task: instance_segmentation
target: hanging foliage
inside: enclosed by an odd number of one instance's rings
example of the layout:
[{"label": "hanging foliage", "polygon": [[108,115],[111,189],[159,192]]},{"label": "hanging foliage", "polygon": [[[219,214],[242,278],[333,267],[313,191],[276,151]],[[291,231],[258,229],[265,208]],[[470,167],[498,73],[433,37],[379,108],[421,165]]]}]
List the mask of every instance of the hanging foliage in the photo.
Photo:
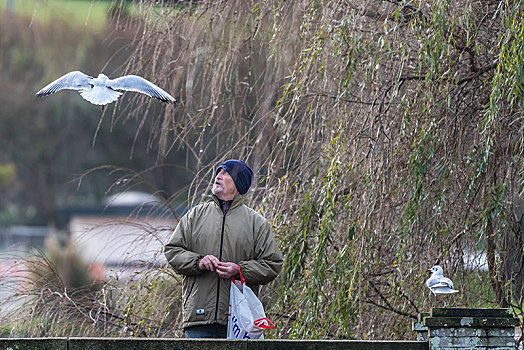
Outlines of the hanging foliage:
[{"label": "hanging foliage", "polygon": [[252,203],[270,219],[286,258],[280,280],[272,286],[277,293],[273,315],[280,315],[278,337],[312,338],[410,338],[409,323],[420,312],[431,308],[430,294],[424,287],[426,269],[439,262],[461,291],[452,303],[463,306],[509,306],[522,310],[522,213],[522,172],[523,12],[521,2],[441,1],[428,2],[392,1],[198,2],[182,8],[149,9],[143,34],[137,37],[135,53],[128,66],[146,71],[181,97],[179,107],[166,110],[158,129],[151,131],[158,141],[159,158],[174,147],[186,147],[197,165],[189,199],[197,202],[208,189],[215,163],[230,157],[246,159],[256,168],[258,186],[250,193]]},{"label": "hanging foliage", "polygon": [[[195,174],[188,196],[190,205],[201,201],[213,178],[215,165],[227,158],[245,159],[256,171],[255,187],[248,193],[251,204],[270,220],[286,260],[279,279],[265,291],[270,314],[279,328],[268,336],[282,338],[411,339],[410,322],[432,306],[432,299],[424,284],[427,268],[439,263],[460,291],[450,302],[458,306],[511,306],[521,315],[523,302],[523,214],[523,113],[524,21],[521,1],[436,0],[432,1],[233,1],[193,1],[183,5],[143,5],[140,26],[127,67],[166,88],[181,102],[157,115],[151,133],[151,144],[158,149],[158,163],[173,149],[187,149],[187,169]],[[149,118],[147,101],[139,109],[123,111],[127,118]]]}]

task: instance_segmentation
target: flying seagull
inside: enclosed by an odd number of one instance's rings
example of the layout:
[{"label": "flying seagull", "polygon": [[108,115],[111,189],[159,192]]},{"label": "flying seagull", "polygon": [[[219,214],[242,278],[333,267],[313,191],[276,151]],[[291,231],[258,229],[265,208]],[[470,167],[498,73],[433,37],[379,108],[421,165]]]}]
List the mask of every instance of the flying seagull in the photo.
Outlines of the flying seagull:
[{"label": "flying seagull", "polygon": [[175,99],[161,88],[141,77],[136,75],[127,75],[114,79],[110,79],[105,75],[101,73],[96,79],[79,71],[74,71],[64,75],[46,86],[36,93],[36,96],[43,97],[64,89],[69,89],[79,91],[80,95],[86,100],[97,105],[101,105],[103,110],[105,105],[115,101],[122,95],[123,91],[130,91],[139,92],[167,103],[176,103]]},{"label": "flying seagull", "polygon": [[448,278],[443,276],[443,271],[441,267],[437,265],[432,267],[432,268],[427,270],[427,272],[431,272],[430,278],[426,281],[426,285],[431,291],[435,296],[435,307],[437,298],[436,300],[438,294],[451,294],[456,293],[459,291],[454,289],[453,282]]}]

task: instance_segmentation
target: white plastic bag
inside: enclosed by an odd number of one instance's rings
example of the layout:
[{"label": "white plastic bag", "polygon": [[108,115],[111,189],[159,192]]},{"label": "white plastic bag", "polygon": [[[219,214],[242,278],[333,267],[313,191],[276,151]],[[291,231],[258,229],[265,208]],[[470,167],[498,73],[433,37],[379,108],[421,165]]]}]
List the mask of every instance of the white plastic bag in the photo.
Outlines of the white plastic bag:
[{"label": "white plastic bag", "polygon": [[253,291],[246,285],[239,268],[239,271],[241,280],[239,281],[233,278],[231,282],[230,293],[230,299],[227,336],[228,339],[263,339],[263,329],[274,329],[274,325],[266,316],[262,304]]}]

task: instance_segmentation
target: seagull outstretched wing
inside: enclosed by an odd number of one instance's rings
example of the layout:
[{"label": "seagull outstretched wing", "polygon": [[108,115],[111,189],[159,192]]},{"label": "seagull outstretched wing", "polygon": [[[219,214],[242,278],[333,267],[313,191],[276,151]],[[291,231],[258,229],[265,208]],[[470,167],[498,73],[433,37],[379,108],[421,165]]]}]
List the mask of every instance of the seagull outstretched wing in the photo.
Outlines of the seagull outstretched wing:
[{"label": "seagull outstretched wing", "polygon": [[62,76],[49,84],[36,93],[36,96],[41,97],[46,96],[61,90],[66,89],[70,89],[79,91],[83,90],[87,90],[91,88],[91,84],[89,82],[94,78],[79,71],[73,71]]},{"label": "seagull outstretched wing", "polygon": [[169,102],[176,103],[176,100],[170,95],[162,89],[154,84],[143,78],[139,76],[133,75],[128,75],[108,81],[108,87],[114,90],[121,91],[121,90],[139,92],[160,100],[164,102]]}]

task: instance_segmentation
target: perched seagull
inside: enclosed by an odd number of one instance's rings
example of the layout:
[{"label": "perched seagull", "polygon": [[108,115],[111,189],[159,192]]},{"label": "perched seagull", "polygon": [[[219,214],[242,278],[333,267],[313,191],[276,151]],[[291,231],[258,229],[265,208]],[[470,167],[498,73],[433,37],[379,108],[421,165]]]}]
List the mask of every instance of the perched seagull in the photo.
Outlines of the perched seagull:
[{"label": "perched seagull", "polygon": [[105,75],[101,73],[96,79],[79,71],[74,71],[64,75],[51,83],[36,93],[36,96],[43,97],[64,89],[69,89],[79,91],[80,95],[86,100],[97,105],[101,105],[103,110],[105,105],[115,101],[122,95],[123,91],[130,91],[139,92],[167,103],[176,103],[176,100],[170,95],[159,87],[145,79],[136,75],[128,75],[114,79],[110,79]]},{"label": "perched seagull", "polygon": [[437,300],[437,294],[451,294],[456,293],[459,291],[454,289],[453,282],[448,278],[443,276],[443,271],[441,267],[437,265],[432,267],[432,268],[427,270],[427,272],[431,272],[431,276],[426,282],[427,286],[435,296],[435,307]]}]

